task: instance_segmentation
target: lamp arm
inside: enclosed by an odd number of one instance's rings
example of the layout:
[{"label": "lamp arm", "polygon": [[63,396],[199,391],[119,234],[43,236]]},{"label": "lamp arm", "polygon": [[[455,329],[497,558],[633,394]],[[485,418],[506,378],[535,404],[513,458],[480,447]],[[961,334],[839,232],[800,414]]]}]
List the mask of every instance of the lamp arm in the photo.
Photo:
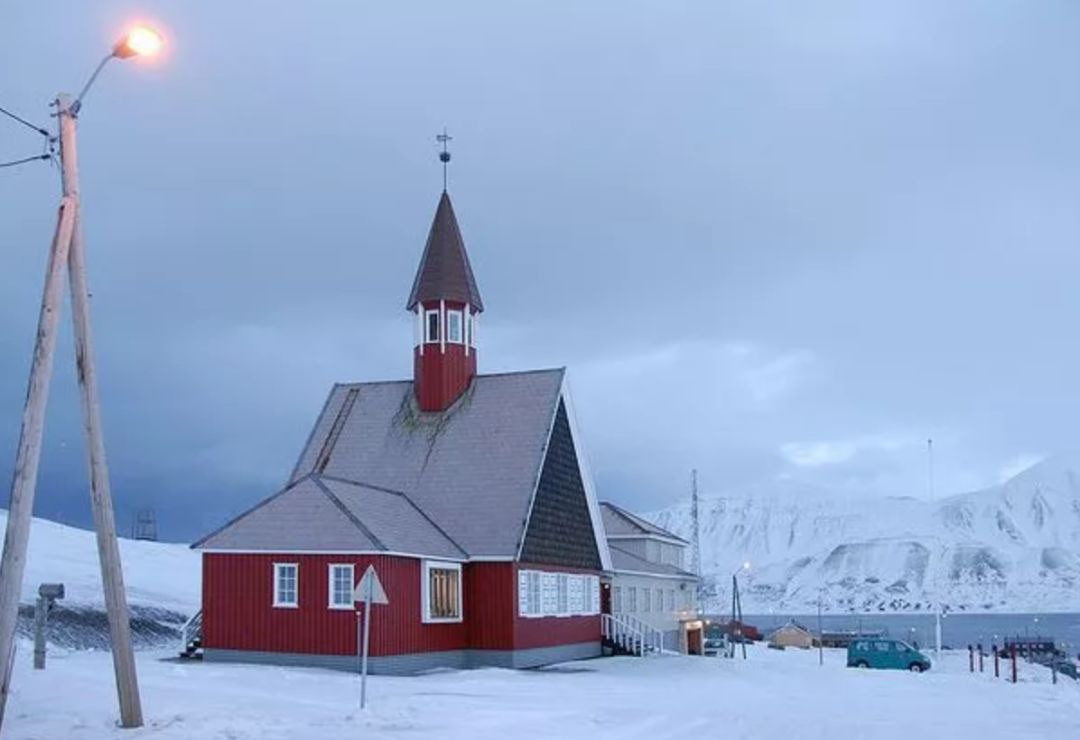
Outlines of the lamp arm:
[{"label": "lamp arm", "polygon": [[116,56],[115,50],[106,55],[97,66],[77,97],[71,108],[72,115],[77,115],[82,105],[83,100],[101,72],[108,62]]}]

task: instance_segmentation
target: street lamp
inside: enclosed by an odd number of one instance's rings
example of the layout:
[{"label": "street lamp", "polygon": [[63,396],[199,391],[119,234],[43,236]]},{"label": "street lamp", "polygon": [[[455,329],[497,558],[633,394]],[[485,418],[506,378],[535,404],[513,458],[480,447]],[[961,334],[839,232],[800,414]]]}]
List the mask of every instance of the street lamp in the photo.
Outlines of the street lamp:
[{"label": "street lamp", "polygon": [[157,55],[163,45],[164,39],[156,30],[144,25],[134,25],[125,36],[115,43],[111,51],[101,61],[97,66],[71,106],[73,116],[77,115],[83,100],[101,72],[108,62],[114,58],[121,59],[128,59],[134,57],[144,57]]},{"label": "street lamp", "polygon": [[2,724],[11,678],[15,631],[42,444],[44,420],[59,321],[63,275],[66,266],[69,280],[84,431],[86,435],[91,483],[91,499],[113,655],[113,662],[123,727],[140,727],[143,722],[115,524],[104,445],[97,376],[92,352],[86,262],[82,232],[76,144],[76,119],[83,99],[109,59],[155,54],[162,46],[162,36],[145,26],[134,26],[99,64],[74,102],[68,94],[59,94],[55,101],[59,132],[62,192],[57,225],[50,251],[17,455],[0,569],[0,720]]}]

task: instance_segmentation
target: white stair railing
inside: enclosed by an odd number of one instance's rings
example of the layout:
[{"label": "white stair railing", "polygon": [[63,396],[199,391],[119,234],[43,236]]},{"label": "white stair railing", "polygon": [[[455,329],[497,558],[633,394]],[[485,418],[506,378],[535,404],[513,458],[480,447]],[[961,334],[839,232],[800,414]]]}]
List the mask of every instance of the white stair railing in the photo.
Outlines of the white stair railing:
[{"label": "white stair railing", "polygon": [[202,610],[198,610],[181,628],[180,633],[180,654],[183,655],[187,654],[190,646],[196,639],[201,637],[202,619]]},{"label": "white stair railing", "polygon": [[604,638],[634,655],[641,656],[651,653],[659,654],[663,652],[663,633],[638,618],[625,614],[614,615],[602,614],[602,634]]}]

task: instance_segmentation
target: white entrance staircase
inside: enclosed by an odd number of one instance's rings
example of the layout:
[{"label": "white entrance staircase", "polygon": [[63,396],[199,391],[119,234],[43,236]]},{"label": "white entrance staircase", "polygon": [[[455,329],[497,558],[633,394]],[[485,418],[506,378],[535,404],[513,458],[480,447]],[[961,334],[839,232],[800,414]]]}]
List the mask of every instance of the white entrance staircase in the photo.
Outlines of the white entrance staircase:
[{"label": "white entrance staircase", "polygon": [[639,618],[626,614],[601,614],[602,637],[605,643],[615,651],[640,657],[651,654],[660,655],[663,651],[663,632],[651,626]]}]

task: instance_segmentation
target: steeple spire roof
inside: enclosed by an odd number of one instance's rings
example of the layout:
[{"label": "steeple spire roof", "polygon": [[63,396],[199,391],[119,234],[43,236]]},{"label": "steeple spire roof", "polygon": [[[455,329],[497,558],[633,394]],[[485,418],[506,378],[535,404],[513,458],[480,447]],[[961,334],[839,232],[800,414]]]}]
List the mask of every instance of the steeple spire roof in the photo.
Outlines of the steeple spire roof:
[{"label": "steeple spire roof", "polygon": [[406,308],[411,311],[421,301],[445,300],[466,303],[475,307],[476,311],[483,311],[483,305],[448,193],[444,189],[440,198]]}]

